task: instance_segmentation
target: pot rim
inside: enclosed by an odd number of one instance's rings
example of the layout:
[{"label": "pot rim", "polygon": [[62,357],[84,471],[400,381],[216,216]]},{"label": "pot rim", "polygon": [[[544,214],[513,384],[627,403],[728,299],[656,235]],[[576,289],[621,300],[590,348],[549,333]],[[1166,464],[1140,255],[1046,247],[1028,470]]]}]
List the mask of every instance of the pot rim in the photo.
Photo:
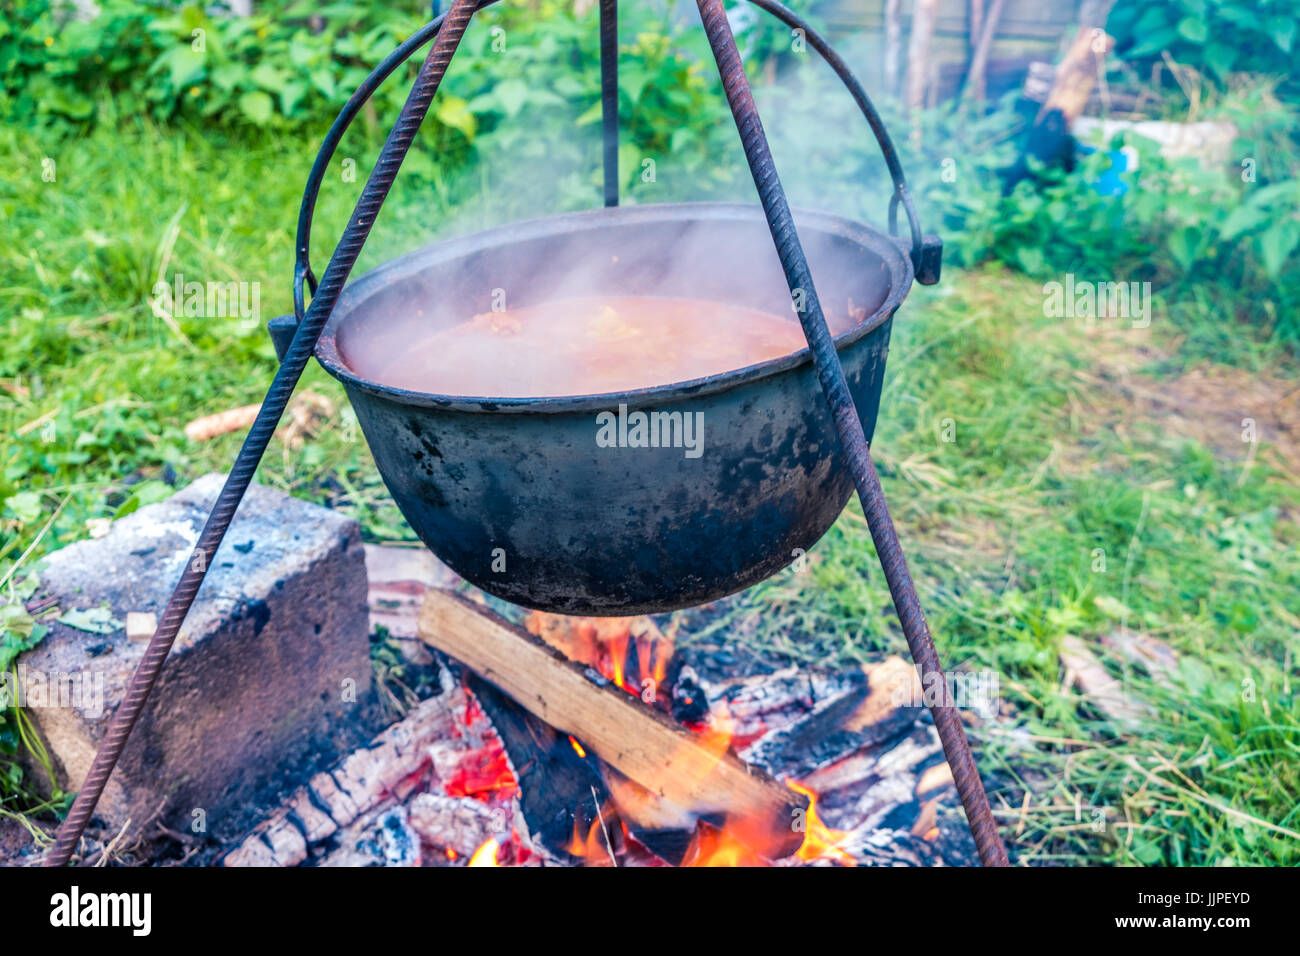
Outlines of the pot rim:
[{"label": "pot rim", "polygon": [[[627,391],[565,396],[519,397],[461,396],[422,392],[383,385],[358,375],[345,363],[338,348],[337,333],[352,307],[360,305],[371,293],[434,265],[516,241],[598,229],[611,223],[626,224],[702,219],[708,221],[747,220],[766,224],[760,207],[748,203],[692,202],[605,207],[514,222],[461,237],[435,242],[369,270],[345,287],[314,351],[320,366],[349,387],[408,406],[471,412],[581,412],[603,410],[621,404],[643,408],[715,393],[774,376],[812,363],[808,347],[785,356],[700,378]],[[912,286],[914,271],[909,257],[895,238],[860,222],[818,211],[795,210],[796,227],[810,226],[841,235],[876,253],[889,271],[889,291],[880,306],[860,322],[833,338],[837,351],[858,342],[889,320]]]}]

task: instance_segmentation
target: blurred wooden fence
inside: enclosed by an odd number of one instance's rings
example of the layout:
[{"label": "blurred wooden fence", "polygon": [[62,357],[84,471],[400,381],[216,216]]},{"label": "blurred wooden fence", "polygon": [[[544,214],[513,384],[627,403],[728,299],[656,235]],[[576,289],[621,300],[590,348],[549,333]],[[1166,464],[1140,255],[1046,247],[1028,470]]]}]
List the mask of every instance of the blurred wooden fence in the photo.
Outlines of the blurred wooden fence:
[{"label": "blurred wooden fence", "polygon": [[[987,90],[992,97],[1021,84],[1031,60],[1054,62],[1065,43],[1073,36],[1072,25],[1078,23],[1076,0],[1007,0],[998,23],[987,67]],[[870,89],[882,90],[886,0],[820,0],[811,8],[816,20],[825,25],[831,38],[838,40],[853,36],[863,40],[862,52],[852,57],[853,65]],[[930,46],[932,88],[926,98],[931,101],[954,95],[964,78],[972,47],[968,0],[939,0],[935,30]],[[907,44],[914,0],[901,0],[902,48],[900,52],[900,77],[906,70]]]}]

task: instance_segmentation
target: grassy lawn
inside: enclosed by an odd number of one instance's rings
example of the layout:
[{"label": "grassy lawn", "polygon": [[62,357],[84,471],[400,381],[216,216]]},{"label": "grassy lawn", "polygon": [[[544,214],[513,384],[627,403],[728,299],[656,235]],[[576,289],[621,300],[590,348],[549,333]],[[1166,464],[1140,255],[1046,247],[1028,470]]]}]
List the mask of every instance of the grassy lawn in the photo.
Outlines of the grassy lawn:
[{"label": "grassy lawn", "polygon": [[[1249,350],[1251,368],[1191,361],[1158,298],[1150,329],[1044,317],[1042,282],[993,268],[948,272],[940,287],[914,289],[897,322],[874,452],[946,666],[997,672],[1005,718],[974,729],[980,760],[1014,852],[1022,861],[1195,864],[1300,863],[1300,706],[1293,688],[1300,612],[1300,436],[1279,426],[1300,411],[1294,376],[1287,383],[1283,356]],[[9,435],[0,464],[0,575],[13,590],[46,551],[88,535],[90,523],[160,498],[203,472],[228,468],[243,435],[192,444],[181,430],[194,417],[258,401],[273,371],[274,357],[263,331],[237,318],[160,320],[147,300],[159,276],[260,282],[263,319],[289,310],[294,224],[313,143],[278,132],[245,137],[136,123],[54,143],[8,129],[0,133],[0,210],[9,240],[0,247],[0,427]],[[906,650],[856,502],[814,551],[807,574],[781,574],[740,597],[711,627],[762,651],[808,662],[847,662]],[[358,516],[372,540],[413,540],[382,486],[336,382],[312,368],[300,388],[325,398],[324,412],[298,443],[274,442],[258,480]],[[487,193],[470,214],[451,205],[452,186],[433,176],[397,187],[357,272],[437,232],[464,231],[511,214]],[[1116,676],[1140,720],[1125,720],[1062,680],[1065,642],[1089,651]],[[316,221],[318,273],[360,185],[330,177]],[[362,179],[375,151],[373,137],[352,154]],[[1244,418],[1256,419],[1260,441],[1242,441]],[[54,183],[41,179],[45,157],[56,159]]]}]

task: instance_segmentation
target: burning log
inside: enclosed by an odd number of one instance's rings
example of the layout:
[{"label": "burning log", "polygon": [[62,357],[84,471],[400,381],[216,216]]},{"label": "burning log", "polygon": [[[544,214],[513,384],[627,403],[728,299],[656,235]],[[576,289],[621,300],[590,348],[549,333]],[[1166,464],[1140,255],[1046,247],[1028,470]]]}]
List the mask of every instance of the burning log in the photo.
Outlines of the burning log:
[{"label": "burning log", "polygon": [[585,751],[576,739],[558,732],[478,676],[470,673],[466,683],[496,728],[518,774],[520,807],[534,840],[557,858],[567,856],[602,866],[614,848],[606,845],[607,836],[625,847],[624,832],[661,860],[676,866],[684,862],[692,845],[699,820],[695,814],[667,802]]},{"label": "burning log", "polygon": [[749,750],[740,750],[750,759],[770,768],[779,767],[780,773],[801,779],[832,762],[846,751],[862,750],[888,741],[905,733],[923,713],[921,685],[914,666],[898,657],[891,657],[882,662],[864,666],[861,671],[842,675],[848,686],[826,693],[813,709],[790,726],[772,730]]},{"label": "burning log", "polygon": [[700,817],[742,818],[754,822],[745,832],[763,835],[768,845],[754,848],[773,860],[796,852],[803,840],[802,828],[808,799],[744,763],[727,748],[727,741],[691,733],[609,682],[554,651],[533,636],[454,594],[434,589],[427,593],[418,626],[420,639],[460,661],[547,724],[575,738],[616,771],[660,800]]},{"label": "burning log", "polygon": [[592,667],[622,689],[671,716],[679,723],[698,724],[708,719],[709,707],[704,692],[688,671],[684,673],[681,660],[674,652],[674,642],[660,631],[650,617],[642,616],[632,618],[575,616],[533,611],[525,621],[525,629],[570,659]]},{"label": "burning log", "polygon": [[401,722],[391,725],[370,742],[292,792],[284,804],[222,858],[223,866],[297,866],[311,857],[312,847],[337,835],[373,811],[384,808],[392,796],[404,796],[412,785],[411,775],[428,760],[453,765],[463,760],[466,735],[459,715],[466,712],[470,702],[461,689],[448,681],[442,694],[423,702]]},{"label": "burning log", "polygon": [[467,683],[499,735],[518,776],[520,806],[534,839],[557,857],[567,853],[575,829],[589,827],[606,795],[598,772],[577,753],[568,740],[486,681],[470,673]]},{"label": "burning log", "polygon": [[420,793],[410,801],[407,817],[410,827],[426,843],[451,851],[448,858],[471,857],[477,849],[489,841],[502,836],[502,816],[501,811],[473,798],[449,796],[431,793]]}]

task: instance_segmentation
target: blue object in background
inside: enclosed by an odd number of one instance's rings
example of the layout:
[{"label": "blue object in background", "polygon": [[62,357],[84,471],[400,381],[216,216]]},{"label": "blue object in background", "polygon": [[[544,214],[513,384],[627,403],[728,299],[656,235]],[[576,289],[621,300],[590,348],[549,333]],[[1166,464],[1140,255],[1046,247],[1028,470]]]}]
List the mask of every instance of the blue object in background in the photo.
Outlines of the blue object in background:
[{"label": "blue object in background", "polygon": [[[1111,149],[1106,152],[1111,166],[1091,184],[1094,191],[1103,196],[1122,196],[1128,191],[1130,185],[1121,178],[1121,174],[1134,171],[1138,168],[1139,160],[1137,150],[1129,145],[1116,149]],[[1096,147],[1079,144],[1077,150],[1080,155],[1091,155],[1098,151]]]}]

